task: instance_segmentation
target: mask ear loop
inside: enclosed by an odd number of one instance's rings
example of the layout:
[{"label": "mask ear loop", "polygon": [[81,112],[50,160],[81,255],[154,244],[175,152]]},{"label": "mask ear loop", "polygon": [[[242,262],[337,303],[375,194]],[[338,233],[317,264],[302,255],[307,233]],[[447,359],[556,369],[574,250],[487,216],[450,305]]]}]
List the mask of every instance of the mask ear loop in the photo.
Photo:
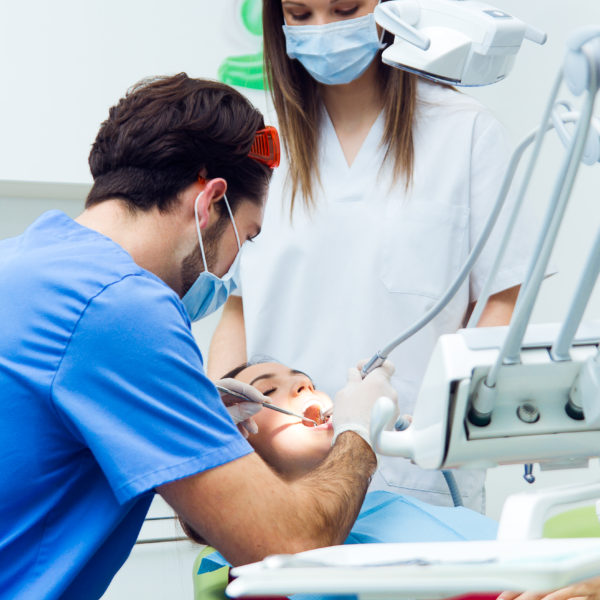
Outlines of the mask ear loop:
[{"label": "mask ear loop", "polygon": [[197,207],[199,199],[204,192],[204,190],[199,193],[195,201],[194,208],[195,216],[195,220],[198,238],[205,271],[209,273],[205,255],[202,238],[200,225],[199,224],[199,220]]},{"label": "mask ear loop", "polygon": [[232,212],[226,195],[224,193],[223,198],[232,223],[238,247],[238,251],[242,249],[241,248],[240,240],[238,232]]},{"label": "mask ear loop", "polygon": [[[194,206],[196,228],[205,271],[209,273],[205,254],[200,227],[197,207],[199,199],[204,192],[204,189],[196,198]],[[238,247],[238,252],[242,249],[238,232],[233,215],[226,194],[222,195],[231,220]],[[199,181],[207,181],[204,179],[199,177]]]}]

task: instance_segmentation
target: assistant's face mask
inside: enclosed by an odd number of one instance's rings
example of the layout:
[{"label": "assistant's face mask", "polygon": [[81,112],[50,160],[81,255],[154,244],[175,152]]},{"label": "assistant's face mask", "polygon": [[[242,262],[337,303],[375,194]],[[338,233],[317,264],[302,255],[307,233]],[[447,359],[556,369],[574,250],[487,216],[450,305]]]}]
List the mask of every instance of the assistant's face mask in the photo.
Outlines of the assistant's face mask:
[{"label": "assistant's face mask", "polygon": [[321,25],[306,25],[294,26],[282,25],[286,41],[286,51],[289,57],[298,59],[311,76],[321,83],[328,85],[346,84],[356,79],[366,70],[382,45],[378,34],[374,14],[372,13],[361,17]]},{"label": "assistant's face mask", "polygon": [[219,278],[208,270],[199,221],[197,207],[199,199],[203,192],[201,192],[196,199],[194,208],[197,233],[204,266],[204,270],[199,275],[195,282],[182,299],[191,321],[196,321],[218,310],[225,302],[230,294],[238,287],[239,275],[239,262],[241,245],[236,225],[226,195],[223,198],[232,223],[238,246],[238,252],[234,261],[226,274]]}]

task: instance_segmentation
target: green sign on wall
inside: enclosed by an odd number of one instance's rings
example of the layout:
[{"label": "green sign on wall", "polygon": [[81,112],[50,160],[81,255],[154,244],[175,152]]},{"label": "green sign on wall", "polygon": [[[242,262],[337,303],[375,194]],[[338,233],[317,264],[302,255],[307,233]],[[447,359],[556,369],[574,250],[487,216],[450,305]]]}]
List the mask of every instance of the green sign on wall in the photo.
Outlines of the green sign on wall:
[{"label": "green sign on wall", "polygon": [[262,32],[262,13],[261,0],[243,0],[240,6],[239,16],[243,26],[250,34],[261,38],[260,49],[257,53],[231,56],[227,57],[221,64],[218,70],[218,76],[221,81],[230,85],[254,89],[266,89],[263,67]]}]

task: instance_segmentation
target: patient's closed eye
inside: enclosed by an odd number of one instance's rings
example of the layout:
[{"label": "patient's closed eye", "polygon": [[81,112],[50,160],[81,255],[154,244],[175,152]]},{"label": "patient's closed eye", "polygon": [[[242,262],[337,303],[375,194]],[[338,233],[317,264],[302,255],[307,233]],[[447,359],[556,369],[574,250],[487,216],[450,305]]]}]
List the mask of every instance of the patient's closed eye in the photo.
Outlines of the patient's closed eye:
[{"label": "patient's closed eye", "polygon": [[276,387],[272,387],[262,392],[263,395],[268,396],[272,395],[273,393],[277,391],[277,389]]}]

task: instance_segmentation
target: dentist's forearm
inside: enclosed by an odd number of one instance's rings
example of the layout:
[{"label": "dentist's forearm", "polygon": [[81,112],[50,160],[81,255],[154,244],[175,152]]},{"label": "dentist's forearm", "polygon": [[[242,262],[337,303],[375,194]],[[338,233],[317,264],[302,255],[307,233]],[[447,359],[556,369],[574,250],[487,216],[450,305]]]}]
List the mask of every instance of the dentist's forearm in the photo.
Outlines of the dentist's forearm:
[{"label": "dentist's forearm", "polygon": [[317,522],[313,524],[314,530],[313,535],[318,539],[318,546],[327,546],[340,544],[344,542],[355,522],[363,502],[371,478],[377,467],[377,461],[372,449],[358,434],[350,431],[340,434],[327,458],[319,467],[295,482],[298,487],[305,490],[309,497],[312,493],[316,502],[314,512]]},{"label": "dentist's forearm", "polygon": [[199,537],[219,550],[230,563],[238,565],[260,560],[271,554],[292,553],[338,544],[345,540],[359,512],[370,478],[376,467],[376,458],[369,446],[354,431],[341,434],[325,461],[312,473],[292,482],[287,482],[277,475],[254,453],[199,474],[163,485],[157,490]]}]

